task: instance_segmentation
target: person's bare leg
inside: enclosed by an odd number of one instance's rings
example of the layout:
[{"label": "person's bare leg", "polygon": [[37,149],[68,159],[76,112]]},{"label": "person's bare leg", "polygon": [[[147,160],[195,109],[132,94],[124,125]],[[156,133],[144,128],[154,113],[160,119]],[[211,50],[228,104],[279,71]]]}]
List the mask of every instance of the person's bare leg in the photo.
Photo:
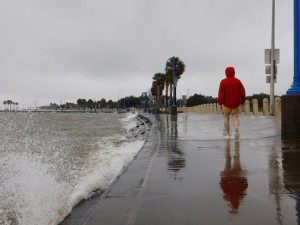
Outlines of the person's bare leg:
[{"label": "person's bare leg", "polygon": [[235,138],[236,140],[239,139],[240,134],[239,136],[239,131],[238,127],[239,129],[239,124],[240,122],[238,118],[238,114],[233,114],[235,115],[232,115],[233,122],[235,127]]},{"label": "person's bare leg", "polygon": [[229,114],[224,113],[224,125],[227,135],[228,137],[229,135],[229,131],[230,127],[229,122]]},{"label": "person's bare leg", "polygon": [[239,122],[238,115],[239,114],[236,114],[232,115],[232,117],[235,128],[238,128],[239,126],[240,120]]}]

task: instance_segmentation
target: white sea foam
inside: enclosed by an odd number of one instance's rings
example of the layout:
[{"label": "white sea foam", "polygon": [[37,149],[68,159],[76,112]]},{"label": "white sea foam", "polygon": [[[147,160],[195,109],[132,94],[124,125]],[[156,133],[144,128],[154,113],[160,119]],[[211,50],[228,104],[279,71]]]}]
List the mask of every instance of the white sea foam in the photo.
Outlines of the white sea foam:
[{"label": "white sea foam", "polygon": [[120,121],[127,122],[133,120],[136,116],[137,118],[137,113],[133,112],[132,113],[128,113],[125,115],[127,116],[121,119],[120,120]]},{"label": "white sea foam", "polygon": [[131,163],[135,156],[142,147],[145,141],[138,141],[134,142],[125,143],[119,147],[108,147],[105,151],[95,153],[90,156],[90,164],[95,165],[94,172],[88,174],[84,177],[82,177],[74,189],[73,194],[71,195],[70,202],[72,208],[79,202],[83,199],[88,199],[93,191],[99,188],[104,189],[127,167]]},{"label": "white sea foam", "polygon": [[51,166],[43,162],[41,158],[25,153],[21,154],[12,154],[0,160],[0,166],[5,172],[4,177],[1,178],[3,185],[0,196],[3,217],[0,217],[0,224],[20,224],[25,225],[42,224],[56,224],[66,211],[70,211],[70,208],[66,204],[71,188],[70,184],[62,181],[57,181],[56,175],[51,172]]},{"label": "white sea foam", "polygon": [[136,124],[137,126],[136,121],[133,120],[137,117],[137,113],[128,113],[127,116],[119,120],[122,122],[123,122],[124,125],[123,126],[127,131],[128,132],[132,131],[136,126]]},{"label": "white sea foam", "polygon": [[124,127],[127,131],[128,132],[133,130],[136,126],[137,125],[135,121],[134,123],[133,121],[129,123],[124,126]]}]

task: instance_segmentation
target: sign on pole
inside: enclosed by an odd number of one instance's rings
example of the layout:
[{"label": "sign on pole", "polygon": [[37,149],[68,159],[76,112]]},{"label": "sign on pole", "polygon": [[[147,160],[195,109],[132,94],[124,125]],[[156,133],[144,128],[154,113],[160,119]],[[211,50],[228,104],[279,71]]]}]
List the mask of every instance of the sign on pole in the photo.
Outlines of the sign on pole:
[{"label": "sign on pole", "polygon": [[[271,49],[265,49],[265,64],[271,64]],[[280,64],[280,49],[274,49],[274,59],[276,64]]]},{"label": "sign on pole", "polygon": [[[271,65],[265,65],[265,74],[271,74]],[[278,71],[277,65],[275,65],[274,70],[274,74],[276,75]]]},{"label": "sign on pole", "polygon": [[[271,76],[266,76],[266,83],[270,83],[271,81]],[[273,83],[277,83],[277,78],[275,74],[273,81],[275,82]]]}]

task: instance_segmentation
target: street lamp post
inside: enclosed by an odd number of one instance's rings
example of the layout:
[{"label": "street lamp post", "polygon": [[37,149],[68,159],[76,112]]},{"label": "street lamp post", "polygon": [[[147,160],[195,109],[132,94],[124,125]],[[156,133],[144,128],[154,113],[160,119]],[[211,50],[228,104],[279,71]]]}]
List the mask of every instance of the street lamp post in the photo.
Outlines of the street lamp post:
[{"label": "street lamp post", "polygon": [[158,103],[159,100],[158,95],[159,95],[158,91],[159,93],[158,88],[158,77],[156,77],[156,84],[157,88],[156,99],[156,114],[159,114],[159,101]]},{"label": "street lamp post", "polygon": [[300,103],[299,105],[300,99],[300,39],[299,41],[300,35],[300,0],[294,0],[294,75],[293,84],[291,88],[287,91],[287,95],[283,95],[281,99],[282,100],[281,119],[281,140],[300,140],[300,131],[299,133],[300,127],[299,119],[300,111]]},{"label": "street lamp post", "polygon": [[294,75],[293,84],[292,86],[287,92],[288,95],[296,95],[300,94],[300,39],[299,41],[300,35],[300,1],[298,0],[294,0]]},{"label": "street lamp post", "polygon": [[[143,101],[145,113],[148,112],[149,114],[150,110],[150,93],[149,88],[147,91],[142,93],[142,95],[145,99]],[[147,102],[148,104],[148,109],[147,106]],[[148,101],[147,99],[148,97]]]},{"label": "street lamp post", "polygon": [[[155,111],[156,111],[155,106],[153,101],[152,103],[153,107],[152,114],[154,110]],[[153,87],[154,89],[155,85],[155,81],[153,81],[152,84],[151,91]],[[151,100],[152,101],[155,99],[152,97]]]},{"label": "street lamp post", "polygon": [[173,103],[171,109],[171,114],[173,115],[177,115],[176,99],[176,90],[175,75],[175,56],[172,57],[167,60],[165,71],[167,72],[169,70],[168,65],[167,66],[169,60],[173,59]]}]

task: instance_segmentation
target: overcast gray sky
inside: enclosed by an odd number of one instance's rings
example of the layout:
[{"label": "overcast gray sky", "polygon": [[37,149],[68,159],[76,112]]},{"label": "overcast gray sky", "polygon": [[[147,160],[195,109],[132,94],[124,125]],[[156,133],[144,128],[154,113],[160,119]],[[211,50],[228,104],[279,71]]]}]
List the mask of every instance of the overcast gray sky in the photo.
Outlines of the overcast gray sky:
[{"label": "overcast gray sky", "polygon": [[[272,0],[72,0],[0,0],[0,44],[1,48],[0,61],[0,102],[9,99],[16,101],[23,107],[68,101],[75,102],[79,98],[116,100],[125,96],[133,95],[138,96],[151,86],[153,75],[158,72],[164,72],[165,64],[168,58],[175,56],[179,57],[186,63],[186,70],[178,84],[178,96],[186,94],[192,95],[196,93],[217,97],[220,80],[224,78],[224,71],[227,66],[235,66],[237,76],[244,84],[247,95],[264,92],[269,94],[269,85],[265,81],[264,48],[271,48],[271,10]],[[276,47],[281,49],[278,77],[275,86],[275,94],[282,95],[288,90],[293,80],[293,0],[276,0]]]}]

